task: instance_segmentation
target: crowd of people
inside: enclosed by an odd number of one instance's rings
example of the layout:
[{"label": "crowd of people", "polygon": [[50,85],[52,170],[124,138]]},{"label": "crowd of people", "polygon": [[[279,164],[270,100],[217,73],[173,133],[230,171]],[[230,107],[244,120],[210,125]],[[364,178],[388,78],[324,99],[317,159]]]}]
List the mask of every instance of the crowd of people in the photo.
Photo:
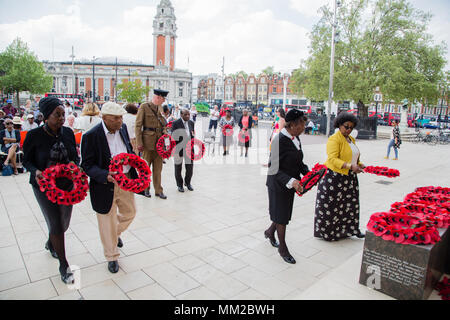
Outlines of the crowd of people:
[{"label": "crowd of people", "polygon": [[[0,132],[1,150],[6,156],[3,166],[11,165],[17,175],[17,167],[15,155],[23,142],[23,165],[30,173],[30,183],[48,227],[49,237],[44,246],[54,258],[59,260],[61,280],[66,284],[74,281],[65,252],[65,234],[70,224],[72,206],[58,205],[51,202],[39,188],[39,181],[44,170],[54,164],[71,162],[81,167],[89,177],[91,207],[97,214],[99,233],[110,273],[116,273],[119,269],[119,250],[124,244],[120,236],[130,225],[136,215],[135,194],[121,189],[113,177],[118,173],[108,171],[111,158],[122,153],[136,153],[151,167],[153,187],[157,198],[167,200],[162,184],[161,173],[165,162],[156,149],[157,142],[163,135],[170,134],[176,143],[174,155],[174,179],[179,192],[194,191],[192,184],[194,162],[185,152],[188,141],[196,137],[195,127],[197,112],[194,108],[189,109],[176,106],[171,110],[164,104],[168,91],[155,89],[152,101],[138,105],[129,103],[122,106],[114,102],[105,103],[101,109],[94,103],[87,103],[78,118],[70,104],[53,97],[42,98],[34,108],[30,102],[21,117],[9,103],[0,112],[3,128]],[[327,175],[319,182],[316,199],[313,235],[326,241],[334,241],[353,236],[365,238],[359,227],[359,189],[357,175],[366,168],[360,160],[360,152],[351,134],[359,120],[350,113],[341,113],[335,120],[336,132],[327,141]],[[297,262],[288,249],[286,238],[287,226],[292,218],[293,204],[296,192],[302,192],[301,177],[309,173],[308,165],[303,162],[304,155],[299,137],[308,125],[307,116],[301,111],[293,109],[286,113],[281,107],[277,112],[270,143],[270,154],[266,184],[268,192],[270,225],[263,233],[285,262],[292,264]],[[236,122],[230,109],[215,106],[211,113],[208,130],[220,128],[220,143],[224,150],[223,156],[227,156],[235,138],[223,130],[238,127],[246,139],[239,139],[240,155],[247,157],[252,138],[253,119],[246,109]],[[132,167],[124,165],[123,172],[130,179],[137,179],[137,171]],[[68,180],[58,183],[58,187],[64,190],[71,190],[73,184]],[[151,193],[150,187],[141,194],[150,199]],[[75,138],[78,133],[82,135],[81,147]],[[21,130],[28,131],[22,142]],[[183,162],[186,171],[183,175]]]}]

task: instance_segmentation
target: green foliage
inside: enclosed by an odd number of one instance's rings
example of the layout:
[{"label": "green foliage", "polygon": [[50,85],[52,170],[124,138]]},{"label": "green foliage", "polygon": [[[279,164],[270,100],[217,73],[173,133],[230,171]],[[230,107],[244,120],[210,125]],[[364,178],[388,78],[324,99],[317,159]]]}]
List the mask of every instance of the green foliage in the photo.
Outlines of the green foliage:
[{"label": "green foliage", "polygon": [[17,100],[19,97],[18,92],[27,91],[33,94],[42,94],[51,90],[53,82],[53,77],[46,73],[43,65],[34,54],[28,49],[27,44],[23,42],[20,38],[16,38],[0,55],[0,87],[4,93],[17,93]]},{"label": "green foliage", "polygon": [[[136,79],[137,80],[125,82],[117,85],[118,92],[118,96],[119,100],[128,102],[129,103],[142,103],[145,99],[147,95],[151,88],[148,86],[144,86],[140,80]],[[137,75],[136,73],[133,75]]]},{"label": "green foliage", "polygon": [[209,116],[210,112],[210,108],[209,104],[205,103],[196,103],[195,105],[197,112],[202,113],[207,113]]},{"label": "green foliage", "polygon": [[[442,70],[446,62],[444,58],[447,47],[443,44],[435,45],[430,35],[426,31],[431,15],[415,9],[405,0],[343,0],[337,14],[337,29],[340,38],[335,47],[334,100],[339,101],[347,100],[362,101],[366,106],[372,102],[375,88],[379,87],[383,95],[384,103],[392,101],[398,102],[406,98],[411,102],[436,103],[439,94],[437,82],[442,78]],[[313,28],[311,33],[310,56],[294,74],[292,89],[298,93],[304,91],[307,97],[313,100],[328,100],[329,73],[331,49],[331,39],[333,14],[329,7],[321,7],[322,18]]]},{"label": "green foliage", "polygon": [[273,66],[270,66],[266,67],[263,71],[262,69],[262,73],[267,75],[270,76],[274,74],[274,68]]}]

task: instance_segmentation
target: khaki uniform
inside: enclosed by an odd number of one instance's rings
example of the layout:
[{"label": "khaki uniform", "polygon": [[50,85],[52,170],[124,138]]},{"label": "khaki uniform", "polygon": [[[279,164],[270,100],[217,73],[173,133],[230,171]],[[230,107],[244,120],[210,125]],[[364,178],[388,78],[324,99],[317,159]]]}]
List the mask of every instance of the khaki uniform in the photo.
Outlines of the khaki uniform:
[{"label": "khaki uniform", "polygon": [[135,128],[137,146],[144,146],[143,159],[147,161],[149,166],[152,166],[153,185],[155,189],[155,193],[159,194],[163,193],[163,189],[161,185],[161,173],[163,165],[163,160],[156,150],[156,145],[160,137],[167,133],[165,126],[166,122],[162,114],[162,107],[154,104],[151,101],[140,106],[136,119]]}]

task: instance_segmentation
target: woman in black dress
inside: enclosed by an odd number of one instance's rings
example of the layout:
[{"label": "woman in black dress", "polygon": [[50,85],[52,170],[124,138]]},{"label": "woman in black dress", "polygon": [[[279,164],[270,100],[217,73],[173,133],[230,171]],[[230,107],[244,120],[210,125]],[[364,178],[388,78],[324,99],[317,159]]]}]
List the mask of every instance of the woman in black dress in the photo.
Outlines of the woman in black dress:
[{"label": "woman in black dress", "polygon": [[[303,112],[293,109],[286,114],[286,126],[273,138],[270,157],[268,174],[266,184],[268,188],[269,202],[269,211],[272,224],[264,233],[274,247],[278,247],[278,251],[281,256],[287,263],[294,264],[296,263],[295,259],[290,254],[285,241],[286,227],[291,219],[292,214],[295,191],[303,192],[303,189],[300,183],[301,175],[306,175],[309,171],[308,167],[303,162],[303,154],[300,141],[298,137],[305,129],[305,123],[307,119]],[[277,231],[279,245],[275,239],[275,231]]]},{"label": "woman in black dress", "polygon": [[[75,139],[73,131],[69,128],[63,126],[65,119],[65,112],[63,104],[58,98],[50,97],[40,100],[39,107],[44,116],[46,123],[42,126],[32,130],[27,135],[23,145],[24,157],[24,165],[30,173],[30,183],[38,203],[45,218],[49,231],[49,239],[44,247],[51,252],[53,257],[59,259],[60,264],[59,269],[62,281],[66,283],[73,283],[74,279],[66,258],[65,247],[65,233],[69,227],[72,211],[72,206],[59,205],[51,202],[44,193],[40,191],[38,182],[42,177],[42,172],[47,168],[57,164],[67,164],[72,161],[78,166],[80,160],[77,153]],[[58,187],[64,190],[72,190],[73,184],[69,179],[57,179],[56,183]]]}]

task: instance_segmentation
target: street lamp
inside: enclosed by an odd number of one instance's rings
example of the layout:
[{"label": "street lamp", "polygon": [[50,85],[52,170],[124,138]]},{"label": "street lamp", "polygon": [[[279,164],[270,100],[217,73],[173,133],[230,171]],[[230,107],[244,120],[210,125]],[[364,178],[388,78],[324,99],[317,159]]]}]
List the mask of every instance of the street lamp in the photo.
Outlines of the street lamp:
[{"label": "street lamp", "polygon": [[337,8],[338,4],[337,0],[335,0],[334,3],[334,14],[332,28],[331,53],[330,66],[330,70],[329,93],[328,99],[327,118],[327,126],[326,135],[328,136],[330,135],[331,123],[331,108],[332,100],[334,95],[333,88],[334,67],[335,47],[336,26],[337,24]]},{"label": "street lamp", "polygon": [[93,62],[92,60],[93,68],[93,101],[95,104],[96,100],[95,83],[95,61],[99,59],[100,58],[95,58],[95,56],[93,56]]}]

